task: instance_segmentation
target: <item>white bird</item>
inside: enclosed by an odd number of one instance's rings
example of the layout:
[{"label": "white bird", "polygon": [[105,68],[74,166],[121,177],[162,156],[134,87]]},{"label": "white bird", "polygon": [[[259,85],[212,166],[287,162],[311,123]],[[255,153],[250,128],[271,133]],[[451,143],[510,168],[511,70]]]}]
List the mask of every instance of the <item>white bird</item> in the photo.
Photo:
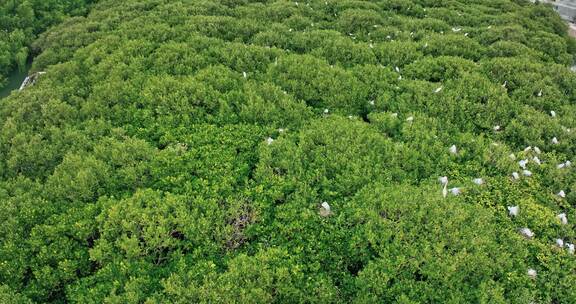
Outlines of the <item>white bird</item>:
[{"label": "white bird", "polygon": [[397,118],[398,117],[398,113],[393,113],[390,115],[394,118]]},{"label": "white bird", "polygon": [[457,196],[460,194],[461,194],[461,189],[457,187],[455,187],[448,190],[450,191],[452,195]]},{"label": "white bird", "polygon": [[447,176],[441,176],[443,177],[439,177],[438,179],[441,184],[444,185],[448,184],[448,180]]},{"label": "white bird", "polygon": [[542,90],[540,90],[538,94],[538,97],[541,97],[542,95]]},{"label": "white bird", "polygon": [[283,133],[285,130],[286,129],[280,128],[278,130],[279,133]]},{"label": "white bird", "polygon": [[452,154],[457,154],[458,150],[457,152],[457,147],[454,145],[453,145],[449,148],[449,152]]},{"label": "white bird", "polygon": [[541,150],[536,146],[535,145],[534,149],[537,154],[541,154]]},{"label": "white bird", "polygon": [[502,128],[498,125],[497,125],[493,127],[493,130],[496,132],[500,130]]},{"label": "white bird", "polygon": [[243,73],[243,77],[246,78],[247,78],[247,73],[245,72],[241,72]]},{"label": "white bird", "polygon": [[519,206],[517,205],[515,206],[508,206],[507,208],[509,212],[509,215],[514,217],[518,216],[519,212]]},{"label": "white bird", "polygon": [[550,113],[552,117],[556,117],[556,112],[552,110],[551,109]]},{"label": "white bird", "polygon": [[560,163],[562,164],[558,164],[557,167],[559,169],[561,169],[565,167],[567,165],[564,163]]},{"label": "white bird", "polygon": [[415,117],[411,116],[407,118],[406,121],[411,122],[415,119],[413,118]]},{"label": "white bird", "polygon": [[552,143],[556,145],[557,144],[559,143],[558,139],[555,137],[552,138]]},{"label": "white bird", "polygon": [[374,104],[375,106],[375,101],[374,100],[370,100],[369,103],[369,104],[373,106]]},{"label": "white bird", "polygon": [[528,170],[523,170],[523,175],[528,177],[532,176],[532,172]]},{"label": "white bird", "polygon": [[448,191],[447,190],[447,183],[448,185],[447,181],[444,185],[442,192],[443,198],[446,198],[447,196]]},{"label": "white bird", "polygon": [[524,152],[528,152],[532,150],[532,148],[533,147],[529,146],[525,148],[524,151]]},{"label": "white bird", "polygon": [[398,66],[396,66],[395,69],[396,72],[399,73],[400,73],[400,70]]},{"label": "white bird", "polygon": [[452,30],[453,32],[457,32],[461,31],[461,28],[457,28],[453,27]]},{"label": "white bird", "polygon": [[438,87],[437,89],[435,89],[434,93],[440,93],[438,92],[442,91],[443,87],[442,86]]},{"label": "white bird", "polygon": [[571,165],[571,160],[570,162],[569,160],[565,162],[565,167],[570,167]]},{"label": "white bird", "polygon": [[523,169],[525,169],[528,162],[528,160],[526,159],[522,159],[524,160],[521,160],[518,162],[519,166]]},{"label": "white bird", "polygon": [[507,86],[507,81],[505,81],[502,85],[503,88],[506,88]]},{"label": "white bird", "polygon": [[474,180],[473,178],[473,183],[477,185],[481,185],[484,184],[484,180],[481,178],[475,178]]},{"label": "white bird", "polygon": [[566,197],[566,195],[564,191],[565,190],[560,190],[557,194],[559,197],[564,198]]},{"label": "white bird", "polygon": [[541,162],[539,158],[535,156],[534,155],[533,160],[536,164],[541,165]]},{"label": "white bird", "polygon": [[575,248],[574,244],[568,243],[567,242],[566,246],[569,254],[574,254],[575,252]]},{"label": "white bird", "polygon": [[515,160],[516,158],[515,154],[513,153],[512,152],[509,156],[510,159]]},{"label": "white bird", "polygon": [[518,173],[519,172],[513,172],[512,175],[513,179],[518,180],[520,177]]},{"label": "white bird", "polygon": [[535,279],[537,276],[537,271],[533,269],[529,268],[531,269],[528,269],[527,274],[531,279]]},{"label": "white bird", "polygon": [[321,204],[320,215],[324,217],[331,215],[331,209],[330,205],[326,202],[322,202]]},{"label": "white bird", "polygon": [[273,143],[274,139],[270,137],[269,136],[266,140],[266,142],[269,146],[270,145]]},{"label": "white bird", "polygon": [[534,233],[528,228],[521,228],[520,230],[520,234],[521,234],[525,237],[529,239],[533,237],[534,237]]},{"label": "white bird", "polygon": [[561,239],[556,239],[556,245],[561,248],[565,247],[564,246],[564,241]]},{"label": "white bird", "polygon": [[374,46],[371,42],[369,45],[370,48],[374,48]]},{"label": "white bird", "polygon": [[557,215],[557,217],[561,222],[564,225],[568,224],[568,222],[567,218],[566,213],[561,213]]},{"label": "white bird", "polygon": [[329,112],[330,111],[326,108],[325,110],[324,108],[324,114],[328,114]]}]

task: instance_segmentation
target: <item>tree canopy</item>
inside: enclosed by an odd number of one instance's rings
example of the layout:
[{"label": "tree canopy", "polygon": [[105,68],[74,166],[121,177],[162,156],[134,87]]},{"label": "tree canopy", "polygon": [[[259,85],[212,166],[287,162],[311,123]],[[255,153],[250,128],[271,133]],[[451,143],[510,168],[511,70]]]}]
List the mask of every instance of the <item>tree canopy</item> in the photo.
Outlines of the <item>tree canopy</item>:
[{"label": "tree canopy", "polygon": [[160,0],[42,1],[0,1],[0,38],[0,75],[4,75],[35,49],[32,71],[47,72],[33,85],[0,101],[0,303],[569,303],[575,300],[576,238],[576,75],[568,67],[576,59],[576,40],[567,36],[567,28],[551,7],[522,0],[304,0]]}]

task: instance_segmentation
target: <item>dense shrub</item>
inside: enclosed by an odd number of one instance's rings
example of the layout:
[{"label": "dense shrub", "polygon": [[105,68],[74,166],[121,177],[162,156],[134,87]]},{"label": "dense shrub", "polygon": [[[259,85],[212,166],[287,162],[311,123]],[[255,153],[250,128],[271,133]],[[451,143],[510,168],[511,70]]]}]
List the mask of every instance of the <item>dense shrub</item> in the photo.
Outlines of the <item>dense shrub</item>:
[{"label": "dense shrub", "polygon": [[[37,52],[32,69],[47,72],[33,85],[0,101],[0,303],[502,303],[571,303],[575,297],[576,256],[555,243],[576,244],[576,164],[576,75],[566,67],[575,61],[576,43],[550,7],[521,0],[265,1],[237,0],[193,1],[128,0],[124,1],[26,1],[4,1],[0,8],[0,24],[7,26],[0,38],[0,76]],[[528,239],[518,232],[525,226],[535,233]],[[438,178],[447,176],[446,198]],[[61,22],[32,42],[41,30]],[[508,214],[511,206],[520,206],[517,216]],[[528,268],[538,271],[535,279],[528,276]]]}]

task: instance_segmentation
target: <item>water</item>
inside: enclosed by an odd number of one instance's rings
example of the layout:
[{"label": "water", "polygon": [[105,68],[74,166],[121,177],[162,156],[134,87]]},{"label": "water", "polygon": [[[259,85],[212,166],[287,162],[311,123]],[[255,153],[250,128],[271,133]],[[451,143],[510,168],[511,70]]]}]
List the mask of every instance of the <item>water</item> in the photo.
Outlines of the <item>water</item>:
[{"label": "water", "polygon": [[0,99],[5,97],[9,95],[14,90],[18,90],[20,86],[24,80],[28,75],[28,72],[31,66],[31,63],[28,63],[25,68],[22,72],[18,70],[18,69],[12,72],[8,77],[8,81],[6,86],[0,89]]}]

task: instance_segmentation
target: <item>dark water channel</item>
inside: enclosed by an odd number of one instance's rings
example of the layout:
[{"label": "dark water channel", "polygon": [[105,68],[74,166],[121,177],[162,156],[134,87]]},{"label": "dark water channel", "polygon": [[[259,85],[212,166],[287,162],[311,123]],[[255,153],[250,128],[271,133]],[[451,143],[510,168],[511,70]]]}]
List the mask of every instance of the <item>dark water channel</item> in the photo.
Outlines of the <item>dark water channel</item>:
[{"label": "dark water channel", "polygon": [[6,86],[0,89],[0,99],[5,97],[9,95],[14,90],[18,90],[20,86],[25,79],[28,75],[29,70],[31,67],[31,63],[28,63],[25,68],[23,72],[17,69],[11,73],[8,77],[8,81]]}]

